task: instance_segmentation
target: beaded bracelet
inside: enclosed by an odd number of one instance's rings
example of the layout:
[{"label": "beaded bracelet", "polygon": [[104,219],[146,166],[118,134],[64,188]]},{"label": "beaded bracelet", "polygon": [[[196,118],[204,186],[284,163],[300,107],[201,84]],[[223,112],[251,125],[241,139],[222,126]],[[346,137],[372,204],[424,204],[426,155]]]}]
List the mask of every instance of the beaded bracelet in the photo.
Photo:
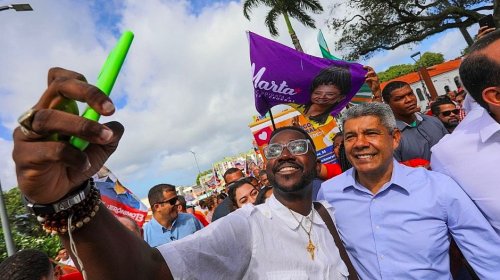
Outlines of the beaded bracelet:
[{"label": "beaded bracelet", "polygon": [[101,201],[99,191],[92,182],[91,188],[88,196],[84,200],[68,209],[61,211],[51,215],[38,215],[37,220],[42,224],[44,231],[53,235],[58,234],[68,234],[68,220],[71,216],[71,225],[69,229],[72,232],[77,229],[83,227],[83,225],[89,222],[96,214],[99,209],[99,205]]}]

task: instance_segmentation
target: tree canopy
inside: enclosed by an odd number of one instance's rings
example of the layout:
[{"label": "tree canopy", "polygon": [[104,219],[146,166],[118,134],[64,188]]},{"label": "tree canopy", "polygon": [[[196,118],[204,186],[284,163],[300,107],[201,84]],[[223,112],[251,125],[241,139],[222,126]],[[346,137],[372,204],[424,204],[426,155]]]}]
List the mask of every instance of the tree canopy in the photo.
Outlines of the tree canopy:
[{"label": "tree canopy", "polygon": [[493,10],[497,26],[500,26],[498,7],[500,0],[494,0],[495,4],[490,0],[353,0],[343,2],[332,6],[332,17],[328,22],[329,28],[340,33],[341,37],[336,46],[337,50],[348,50],[347,59],[356,60],[362,57],[368,58],[378,51],[394,49],[402,45],[413,44],[433,35],[449,29],[459,28],[463,32],[467,32],[465,28],[477,23],[481,17]]},{"label": "tree canopy", "polygon": [[200,181],[201,177],[213,172],[213,170],[212,169],[208,169],[208,170],[203,171],[197,175],[196,179],[196,183],[197,185],[201,185]]},{"label": "tree canopy", "polygon": [[415,71],[420,67],[430,67],[444,62],[444,58],[443,54],[439,53],[425,52],[417,61],[415,64],[404,64],[394,65],[390,67],[385,71],[379,72],[378,75],[381,82],[388,81]]},{"label": "tree canopy", "polygon": [[421,57],[417,61],[416,66],[425,67],[430,67],[444,62],[444,58],[443,54],[440,53],[426,52],[421,55]]},{"label": "tree canopy", "polygon": [[250,13],[252,9],[260,5],[264,5],[271,8],[265,19],[265,24],[272,36],[277,36],[279,33],[276,24],[277,18],[281,15],[283,16],[293,43],[296,50],[303,51],[295,32],[290,22],[290,17],[295,19],[307,27],[315,28],[315,20],[306,13],[309,12],[318,13],[323,12],[323,8],[318,0],[296,0],[292,1],[288,0],[245,0],[243,4],[243,12],[245,17],[250,21]]}]

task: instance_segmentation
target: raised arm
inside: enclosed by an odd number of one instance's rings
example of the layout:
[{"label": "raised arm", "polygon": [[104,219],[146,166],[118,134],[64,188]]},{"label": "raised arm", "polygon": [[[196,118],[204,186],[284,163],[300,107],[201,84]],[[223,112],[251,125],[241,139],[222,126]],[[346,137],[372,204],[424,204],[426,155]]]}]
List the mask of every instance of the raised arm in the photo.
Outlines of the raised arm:
[{"label": "raised arm", "polygon": [[[21,117],[23,129],[18,127],[14,132],[14,146],[13,157],[16,164],[16,170],[19,188],[30,205],[42,205],[42,209],[61,201],[66,201],[69,193],[83,193],[89,178],[99,170],[117,147],[124,130],[123,126],[117,122],[111,122],[103,125],[57,109],[70,100],[85,102],[102,115],[110,115],[114,113],[114,105],[99,89],[87,83],[84,77],[78,73],[59,68],[52,68],[48,75],[48,87],[34,107]],[[66,218],[73,209],[80,209],[74,215],[76,229],[72,233],[78,254],[88,279],[172,279],[170,272],[164,260],[157,250],[153,249],[122,226],[101,203],[98,211],[90,206],[88,191],[83,202],[77,203],[68,210],[62,210],[56,214]],[[63,228],[69,219],[54,219],[55,214],[37,214],[40,221],[52,221],[52,231],[58,233],[66,248],[71,248],[68,235]],[[83,152],[73,147],[66,141],[66,135],[73,135],[85,139],[92,144]],[[83,222],[77,225],[78,220]]]},{"label": "raised arm", "polygon": [[382,102],[382,97],[381,92],[380,81],[378,76],[372,67],[368,66],[364,66],[363,68],[368,71],[366,75],[365,76],[365,80],[366,84],[370,87],[371,90],[373,95],[372,100],[372,102]]},{"label": "raised arm", "polygon": [[480,27],[476,36],[476,41],[480,39],[486,35],[487,34],[496,30],[496,28],[495,27],[483,26],[481,27]]}]

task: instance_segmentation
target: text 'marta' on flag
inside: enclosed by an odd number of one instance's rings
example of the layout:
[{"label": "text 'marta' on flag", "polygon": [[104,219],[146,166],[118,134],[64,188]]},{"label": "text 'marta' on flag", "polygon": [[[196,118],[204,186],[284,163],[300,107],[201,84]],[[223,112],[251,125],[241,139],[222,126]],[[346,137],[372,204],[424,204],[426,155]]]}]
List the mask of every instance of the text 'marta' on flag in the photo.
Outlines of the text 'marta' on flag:
[{"label": "text 'marta' on flag", "polygon": [[122,185],[116,177],[107,167],[103,166],[99,172],[94,175],[93,178],[101,194],[101,200],[112,213],[118,216],[128,216],[134,220],[141,228],[145,222],[148,212],[147,206],[142,203],[129,189]]},{"label": "text 'marta' on flag", "polygon": [[360,64],[343,61],[320,58],[305,54],[251,32],[248,32],[250,47],[250,57],[255,98],[255,106],[259,114],[263,115],[272,107],[279,104],[294,104],[307,106],[312,103],[311,96],[311,87],[312,83],[318,75],[331,69],[347,69],[350,76],[350,86],[348,92],[345,93],[345,97],[331,108],[330,115],[335,116],[346,106],[359,89],[364,81],[366,72]]}]

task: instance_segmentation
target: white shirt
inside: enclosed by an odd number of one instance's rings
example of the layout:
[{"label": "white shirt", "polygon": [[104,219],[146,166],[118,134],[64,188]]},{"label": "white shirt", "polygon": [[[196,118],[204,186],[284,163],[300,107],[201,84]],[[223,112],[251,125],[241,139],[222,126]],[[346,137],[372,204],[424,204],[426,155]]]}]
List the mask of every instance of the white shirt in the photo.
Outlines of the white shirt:
[{"label": "white shirt", "polygon": [[470,112],[458,126],[451,135],[446,136],[437,144],[432,148],[431,169],[448,175],[454,179],[470,197],[488,220],[498,234],[500,234],[500,124],[491,117],[485,109],[481,110],[477,109]]},{"label": "white shirt", "polygon": [[73,261],[69,256],[67,260],[59,260],[59,262],[65,265],[71,266],[75,267],[75,265]]},{"label": "white shirt", "polygon": [[[158,248],[166,261],[175,279],[347,279],[348,273],[347,268],[342,261],[333,239],[326,225],[315,210],[311,213],[313,226],[311,233],[312,241],[316,247],[314,261],[306,249],[308,242],[308,236],[287,208],[272,195],[265,203],[257,206],[248,204],[205,228],[181,240],[162,245]],[[303,219],[302,225],[308,230],[311,225],[308,219],[294,212],[299,221]],[[325,207],[333,218],[333,207],[326,202],[321,202]]]}]

